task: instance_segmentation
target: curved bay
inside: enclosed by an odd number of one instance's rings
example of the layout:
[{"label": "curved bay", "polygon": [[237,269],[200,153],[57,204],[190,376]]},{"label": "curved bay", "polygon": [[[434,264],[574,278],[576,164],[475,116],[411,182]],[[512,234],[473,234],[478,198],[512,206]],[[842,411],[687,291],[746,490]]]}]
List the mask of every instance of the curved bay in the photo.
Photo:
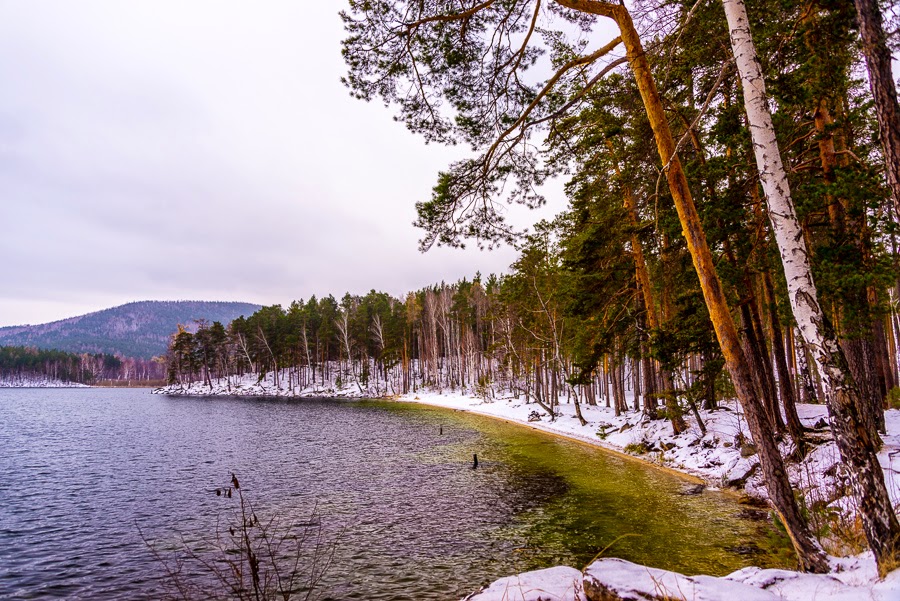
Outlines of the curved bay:
[{"label": "curved bay", "polygon": [[[213,492],[236,472],[260,515],[304,521],[316,510],[325,532],[336,540],[336,561],[321,587],[322,597],[338,599],[447,599],[459,597],[500,576],[561,563],[581,567],[607,545],[606,555],[690,573],[723,574],[746,565],[780,566],[790,561],[789,551],[767,524],[741,519],[733,496],[709,492],[693,496],[681,495],[684,482],[676,476],[570,441],[481,416],[409,404],[365,401],[158,397],[145,390],[77,389],[0,390],[0,598],[71,599],[157,598],[161,571],[140,535],[164,549],[209,536],[226,506]],[[478,453],[479,469],[472,469],[472,454]]]}]

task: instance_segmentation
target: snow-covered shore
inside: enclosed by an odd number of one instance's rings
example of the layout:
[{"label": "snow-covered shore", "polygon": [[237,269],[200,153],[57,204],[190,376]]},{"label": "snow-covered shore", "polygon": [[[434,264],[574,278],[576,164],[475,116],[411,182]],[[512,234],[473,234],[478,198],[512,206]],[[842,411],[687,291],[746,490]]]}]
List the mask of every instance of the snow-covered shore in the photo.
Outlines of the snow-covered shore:
[{"label": "snow-covered shore", "polygon": [[0,388],[85,388],[89,386],[78,383],[66,382],[59,380],[46,378],[27,376],[20,377],[0,378]]},{"label": "snow-covered shore", "polygon": [[832,573],[827,575],[803,574],[789,570],[745,568],[724,577],[689,576],[648,567],[613,558],[595,561],[583,570],[561,566],[521,574],[500,579],[463,601],[805,601],[897,601],[900,597],[900,570],[893,571],[883,580],[878,580],[874,560],[870,553],[858,557],[843,559],[831,558]]},{"label": "snow-covered shore", "polygon": [[[420,391],[416,393],[389,397],[397,401],[419,403],[489,416],[575,439],[616,452],[626,453],[653,464],[702,479],[709,487],[742,489],[754,497],[767,498],[758,467],[758,460],[742,413],[736,403],[722,403],[720,410],[700,412],[707,431],[703,434],[693,417],[686,416],[691,428],[675,437],[667,420],[648,420],[637,410],[616,416],[611,408],[581,404],[581,412],[587,423],[582,425],[571,402],[561,404],[552,418],[535,403],[525,403],[523,398],[499,395],[485,397],[458,391]],[[478,601],[557,599],[733,599],[786,600],[793,601],[871,599],[878,601],[900,601],[900,570],[879,583],[872,554],[866,553],[858,556],[832,560],[835,571],[832,575],[807,575],[789,571],[746,568],[723,578],[700,576],[693,578],[614,560],[600,560],[583,572],[563,567],[503,578],[472,598]],[[797,408],[804,426],[809,428],[815,445],[803,463],[788,463],[793,487],[802,492],[808,507],[815,507],[819,515],[852,515],[852,499],[847,495],[846,472],[826,425],[827,411],[823,405],[801,405]],[[327,397],[362,398],[376,396],[354,385],[336,388],[280,389],[265,380],[258,382],[255,376],[236,383],[163,388],[154,391],[161,394]],[[879,457],[893,504],[900,504],[900,410],[886,411],[887,434]],[[591,596],[591,585],[597,591],[601,582],[624,594],[617,596]],[[849,554],[852,549],[842,548],[840,540],[825,540],[827,549],[834,554]],[[789,443],[784,443],[785,456],[790,452]],[[589,576],[595,584],[586,583]]]}]

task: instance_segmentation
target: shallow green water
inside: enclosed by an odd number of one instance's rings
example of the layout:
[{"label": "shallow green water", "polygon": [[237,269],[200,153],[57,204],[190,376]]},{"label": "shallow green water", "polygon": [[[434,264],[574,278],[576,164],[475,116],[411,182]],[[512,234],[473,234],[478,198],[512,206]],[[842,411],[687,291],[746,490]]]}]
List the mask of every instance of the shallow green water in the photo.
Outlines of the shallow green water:
[{"label": "shallow green water", "polygon": [[726,574],[745,566],[790,567],[793,561],[788,539],[777,533],[770,521],[759,521],[762,513],[739,504],[735,494],[707,490],[698,495],[685,494],[692,482],[675,474],[571,440],[541,432],[528,427],[470,413],[406,404],[390,404],[389,411],[415,414],[443,426],[445,435],[457,428],[471,432],[459,440],[422,451],[421,461],[471,461],[472,454],[478,452],[480,471],[511,471],[523,484],[525,501],[520,501],[521,510],[509,524],[497,529],[497,539],[515,538],[524,542],[514,550],[516,563],[524,570],[560,563],[580,568],[605,549],[601,555],[619,557],[651,566],[688,573]]}]

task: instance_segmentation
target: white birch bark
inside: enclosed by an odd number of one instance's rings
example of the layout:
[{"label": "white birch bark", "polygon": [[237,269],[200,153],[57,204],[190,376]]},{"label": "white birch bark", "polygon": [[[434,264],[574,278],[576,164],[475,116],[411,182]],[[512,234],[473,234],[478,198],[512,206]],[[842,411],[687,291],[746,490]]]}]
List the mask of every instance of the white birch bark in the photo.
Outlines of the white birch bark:
[{"label": "white birch bark", "polygon": [[749,24],[743,0],[723,0],[733,51],[743,90],[745,106],[757,165],[767,204],[769,216],[785,272],[792,310],[803,338],[810,347],[819,364],[822,353],[834,350],[821,332],[822,312],[812,275],[806,245],[794,208],[787,178],[780,154],[768,105],[763,76],[750,34]]},{"label": "white birch bark", "polygon": [[899,529],[890,503],[881,469],[874,451],[874,445],[863,424],[858,389],[850,376],[846,361],[834,334],[826,325],[813,279],[807,247],[794,208],[768,105],[763,75],[751,36],[744,0],[722,0],[734,55],[743,90],[744,100],[756,161],[767,204],[769,217],[784,269],[792,311],[800,332],[819,368],[836,442],[844,461],[849,467],[851,483],[860,505],[861,514],[868,541],[878,560],[884,553],[893,553]]},{"label": "white birch bark", "polygon": [[[312,365],[309,344],[307,337],[307,328],[305,320],[301,327],[301,334],[305,352],[307,365],[306,366],[306,372],[310,372],[313,383],[314,383],[315,375]],[[306,379],[304,375],[304,387],[306,384]]]}]

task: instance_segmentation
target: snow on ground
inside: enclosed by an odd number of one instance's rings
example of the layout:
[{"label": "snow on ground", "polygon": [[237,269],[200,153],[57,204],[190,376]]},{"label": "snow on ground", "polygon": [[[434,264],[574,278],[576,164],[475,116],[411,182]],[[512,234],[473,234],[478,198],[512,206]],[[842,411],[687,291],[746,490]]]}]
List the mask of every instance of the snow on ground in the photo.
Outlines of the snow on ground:
[{"label": "snow on ground", "polygon": [[803,574],[789,570],[745,568],[722,578],[706,576],[689,576],[639,565],[621,559],[609,558],[597,560],[581,571],[563,566],[521,574],[500,579],[482,590],[467,597],[465,601],[585,601],[590,600],[669,601],[897,601],[900,597],[900,570],[896,570],[879,582],[873,556],[869,553],[852,559],[832,559],[834,572],[826,575]]},{"label": "snow on ground", "polygon": [[383,384],[379,387],[374,386],[365,386],[352,382],[339,386],[332,381],[327,381],[323,384],[318,383],[304,387],[288,384],[288,377],[284,374],[276,387],[273,374],[269,373],[262,377],[254,373],[213,380],[211,387],[202,382],[192,382],[184,385],[175,384],[156,389],[153,394],[212,396],[245,396],[294,397],[319,398],[323,397],[334,398],[370,398],[393,397],[395,392],[385,388]]},{"label": "snow on ground", "polygon": [[25,376],[17,377],[0,378],[0,388],[76,388],[87,387],[85,384],[66,382],[59,380],[39,377]]},{"label": "snow on ground", "polygon": [[467,597],[464,601],[493,601],[497,600],[512,601],[585,601],[582,591],[582,572],[564,565],[550,568],[523,573],[518,575],[501,578],[482,590]]},{"label": "snow on ground", "polygon": [[[690,429],[676,437],[668,420],[646,420],[640,411],[631,410],[618,416],[603,403],[597,406],[581,405],[585,426],[576,417],[574,404],[562,402],[553,418],[538,405],[515,396],[482,397],[462,391],[424,391],[398,396],[387,390],[366,389],[357,385],[297,387],[275,386],[271,375],[261,380],[255,374],[216,383],[211,387],[196,383],[186,386],[170,386],[153,391],[162,394],[372,398],[382,396],[400,401],[432,405],[504,419],[615,451],[633,454],[642,460],[698,477],[712,488],[734,487],[761,498],[767,497],[747,425],[737,402],[721,402],[719,410],[699,412],[707,430],[704,435],[693,416],[685,415]],[[580,601],[592,591],[587,576],[624,594],[623,599],[745,600],[828,601],[870,600],[875,601],[900,601],[900,569],[879,582],[871,553],[843,559],[832,559],[835,570],[831,575],[810,575],[789,571],[746,568],[721,579],[704,576],[690,577],[609,559],[594,562],[583,578],[577,569],[560,567],[503,578],[470,598],[474,601],[530,601],[540,599]],[[816,443],[802,464],[788,463],[792,485],[804,494],[808,505],[849,515],[853,508],[847,485],[847,474],[826,425],[827,411],[824,405],[800,405],[797,412]],[[879,457],[893,504],[900,505],[900,410],[886,411],[887,434]],[[784,456],[792,450],[789,441],[781,444]]]}]

